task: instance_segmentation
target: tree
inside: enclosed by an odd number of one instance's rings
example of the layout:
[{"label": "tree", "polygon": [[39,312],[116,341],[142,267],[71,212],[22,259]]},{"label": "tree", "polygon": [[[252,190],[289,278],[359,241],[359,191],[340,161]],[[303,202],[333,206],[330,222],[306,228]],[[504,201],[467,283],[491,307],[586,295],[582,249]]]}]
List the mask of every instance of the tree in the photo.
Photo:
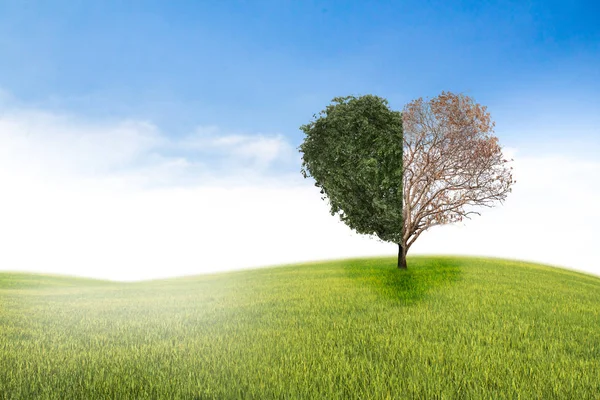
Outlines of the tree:
[{"label": "tree", "polygon": [[491,207],[505,200],[515,181],[497,139],[493,134],[494,123],[486,109],[467,96],[444,92],[427,102],[420,98],[406,105],[402,114],[389,109],[385,99],[370,95],[359,97],[338,97],[310,123],[301,127],[307,137],[299,149],[303,154],[302,172],[305,178],[312,176],[330,204],[332,215],[338,214],[343,222],[359,233],[374,235],[382,240],[398,244],[398,268],[407,268],[406,256],[409,249],[423,232],[434,226],[457,222],[480,213],[472,208],[479,206]]},{"label": "tree", "polygon": [[495,125],[485,107],[478,104],[468,96],[444,92],[427,102],[420,98],[406,105],[403,112],[404,142],[403,234],[400,245],[404,267],[406,263],[406,254],[412,245],[422,233],[433,226],[457,222],[474,215],[481,215],[472,208],[478,206],[490,207],[505,200],[513,185],[512,167],[508,167],[497,138],[492,134]]},{"label": "tree", "polygon": [[400,244],[402,240],[403,223],[402,218],[402,180],[403,166],[402,162],[403,142],[402,120],[401,113],[390,109],[387,100],[373,95],[337,97],[308,124],[299,128],[307,135],[300,148],[302,155],[302,173],[305,178],[312,177],[325,199],[329,200],[331,215],[338,215],[343,222],[359,233],[374,235],[382,240]]}]

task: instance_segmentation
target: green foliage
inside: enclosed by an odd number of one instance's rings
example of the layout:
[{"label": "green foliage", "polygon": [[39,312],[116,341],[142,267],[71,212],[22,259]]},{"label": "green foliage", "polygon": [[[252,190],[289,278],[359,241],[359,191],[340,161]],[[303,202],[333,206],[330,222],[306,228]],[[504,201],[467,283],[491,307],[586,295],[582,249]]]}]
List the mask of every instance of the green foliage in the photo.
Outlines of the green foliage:
[{"label": "green foliage", "polygon": [[351,96],[334,98],[331,104],[308,124],[299,128],[307,135],[299,150],[303,153],[302,172],[305,178],[311,176],[329,201],[332,215],[338,214],[343,222],[359,233],[376,235],[382,240],[400,243],[402,227],[402,153],[403,145],[401,113],[390,110],[385,99],[370,94],[358,98]]},{"label": "green foliage", "polygon": [[281,399],[394,399],[398,398],[535,399],[594,399],[600,392],[600,278],[529,263],[479,258],[439,257],[412,257],[410,271],[396,271],[394,258],[360,259],[290,266],[140,283],[115,283],[19,274],[0,274],[0,399]]}]

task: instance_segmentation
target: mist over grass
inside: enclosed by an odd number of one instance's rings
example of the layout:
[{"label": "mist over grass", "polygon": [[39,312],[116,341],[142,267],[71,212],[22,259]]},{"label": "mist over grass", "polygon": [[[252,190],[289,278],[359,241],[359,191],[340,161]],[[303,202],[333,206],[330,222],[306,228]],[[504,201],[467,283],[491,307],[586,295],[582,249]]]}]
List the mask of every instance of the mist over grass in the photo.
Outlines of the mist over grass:
[{"label": "mist over grass", "polygon": [[411,257],[408,271],[397,271],[395,258],[353,259],[241,271],[186,278],[132,283],[119,283],[34,274],[0,273],[0,398],[64,399],[69,398],[259,398],[519,398],[594,398],[600,391],[600,278],[541,265],[495,259],[452,257]]}]

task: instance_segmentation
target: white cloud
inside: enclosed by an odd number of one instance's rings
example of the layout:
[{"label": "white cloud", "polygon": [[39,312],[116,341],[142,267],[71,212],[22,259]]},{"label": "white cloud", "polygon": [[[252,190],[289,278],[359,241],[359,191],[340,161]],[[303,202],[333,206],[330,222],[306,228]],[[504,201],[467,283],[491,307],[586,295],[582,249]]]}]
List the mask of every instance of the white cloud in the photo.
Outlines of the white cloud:
[{"label": "white cloud", "polygon": [[[195,274],[203,272],[342,256],[356,254],[346,228],[328,216],[314,191],[302,187],[281,189],[272,187],[199,187],[195,188],[163,189],[125,193],[102,188],[86,191],[74,188],[68,191],[50,191],[31,192],[28,202],[22,196],[7,204],[9,211],[0,216],[4,222],[0,232],[0,240],[3,244],[2,265],[11,269],[25,269],[122,279],[134,279]],[[372,252],[374,241],[363,246],[362,251]]]},{"label": "white cloud", "polygon": [[295,161],[300,158],[297,153],[282,135],[270,135],[256,134],[252,135],[234,134],[224,134],[216,127],[210,126],[197,129],[195,133],[184,138],[176,143],[175,147],[197,151],[214,156],[220,156],[228,169],[239,167],[241,162],[245,168],[250,167],[255,170],[264,170],[277,161]]},{"label": "white cloud", "polygon": [[[212,271],[323,259],[396,253],[395,246],[354,234],[329,213],[316,188],[299,176],[299,154],[282,135],[253,135],[220,132],[216,127],[201,128],[192,134],[178,139],[167,136],[150,123],[139,120],[99,124],[37,111],[21,111],[0,114],[0,268],[132,280],[195,274]],[[453,226],[434,229],[422,235],[411,253],[449,253],[489,255],[554,263],[600,274],[595,248],[600,218],[596,205],[600,203],[598,179],[600,167],[596,161],[580,161],[567,157],[519,157],[517,150],[509,150],[514,153],[517,185],[504,206],[487,210],[464,226]],[[277,172],[282,165],[289,173]]]},{"label": "white cloud", "polygon": [[262,135],[220,134],[215,128],[201,129],[192,135],[177,140],[169,138],[149,123],[132,121],[99,126],[65,117],[36,112],[6,114],[0,117],[0,186],[2,202],[0,206],[0,240],[3,250],[0,254],[1,269],[48,272],[127,280],[194,274],[205,272],[327,258],[379,253],[390,247],[373,240],[351,234],[347,228],[330,216],[316,189],[296,172],[289,174],[268,171],[275,164],[296,163],[295,152],[282,135]]},{"label": "white cloud", "polygon": [[65,117],[42,112],[20,112],[11,114],[0,115],[0,139],[2,143],[0,154],[3,164],[10,163],[20,169],[39,173],[45,171],[64,176],[85,176],[105,173],[116,168],[125,168],[136,162],[137,158],[164,144],[165,140],[153,125],[139,121],[125,121],[111,125],[93,125]]}]

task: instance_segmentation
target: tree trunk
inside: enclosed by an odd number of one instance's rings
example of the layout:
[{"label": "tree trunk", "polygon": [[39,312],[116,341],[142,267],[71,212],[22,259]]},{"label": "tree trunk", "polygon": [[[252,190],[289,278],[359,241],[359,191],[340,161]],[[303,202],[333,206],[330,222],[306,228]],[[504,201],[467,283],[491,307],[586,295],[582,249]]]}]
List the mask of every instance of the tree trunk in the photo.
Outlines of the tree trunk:
[{"label": "tree trunk", "polygon": [[406,248],[400,243],[398,243],[399,250],[398,251],[398,268],[401,269],[407,269],[406,256]]}]

